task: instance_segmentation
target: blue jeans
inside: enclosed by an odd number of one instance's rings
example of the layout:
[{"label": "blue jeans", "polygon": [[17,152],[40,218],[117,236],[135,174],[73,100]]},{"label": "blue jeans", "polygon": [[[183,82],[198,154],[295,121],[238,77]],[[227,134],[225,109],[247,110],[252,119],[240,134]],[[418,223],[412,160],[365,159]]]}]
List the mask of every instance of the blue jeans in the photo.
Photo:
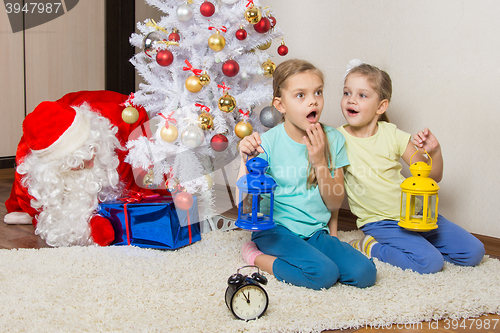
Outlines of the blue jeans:
[{"label": "blue jeans", "polygon": [[333,286],[337,281],[362,288],[372,286],[376,279],[376,268],[374,262],[347,244],[328,234],[327,230],[321,230],[304,240],[281,225],[269,230],[252,233],[252,239],[263,253],[277,257],[273,265],[273,274],[280,281],[317,290]]},{"label": "blue jeans", "polygon": [[375,238],[380,243],[374,245],[371,252],[371,256],[403,269],[410,269],[423,274],[437,272],[441,270],[445,261],[464,266],[475,266],[481,261],[485,253],[484,246],[479,240],[464,229],[448,220],[442,216],[438,214],[438,228],[427,232],[413,232],[398,226],[398,221],[386,220],[368,223],[360,228],[364,233]]}]

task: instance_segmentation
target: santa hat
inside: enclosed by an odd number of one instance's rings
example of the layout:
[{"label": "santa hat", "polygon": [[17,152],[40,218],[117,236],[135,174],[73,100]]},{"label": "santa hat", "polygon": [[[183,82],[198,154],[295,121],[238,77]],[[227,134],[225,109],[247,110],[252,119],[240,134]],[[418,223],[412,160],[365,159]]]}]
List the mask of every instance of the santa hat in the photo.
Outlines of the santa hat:
[{"label": "santa hat", "polygon": [[86,115],[77,108],[73,108],[66,104],[58,102],[42,102],[26,117],[23,123],[23,136],[28,146],[34,154],[46,161],[50,161],[58,159],[73,152],[84,144],[90,136],[90,121]]}]

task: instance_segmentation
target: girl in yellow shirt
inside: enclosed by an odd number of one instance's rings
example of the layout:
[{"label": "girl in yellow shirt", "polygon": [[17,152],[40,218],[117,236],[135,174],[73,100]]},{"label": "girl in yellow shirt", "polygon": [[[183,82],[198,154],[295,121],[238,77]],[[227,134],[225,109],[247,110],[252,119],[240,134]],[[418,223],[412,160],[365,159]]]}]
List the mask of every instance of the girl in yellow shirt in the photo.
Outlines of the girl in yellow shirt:
[{"label": "girl in yellow shirt", "polygon": [[[474,266],[480,262],[485,253],[483,244],[467,231],[440,215],[437,222],[438,228],[427,232],[413,232],[398,226],[400,211],[401,182],[405,179],[400,172],[402,168],[400,157],[408,164],[416,149],[427,151],[431,157],[433,162],[431,177],[437,182],[441,180],[443,172],[443,161],[440,144],[432,132],[426,128],[413,136],[402,131],[389,122],[386,112],[392,95],[392,82],[388,74],[374,66],[358,62],[345,74],[341,110],[348,123],[338,129],[345,136],[347,153],[350,165],[344,167],[345,187],[351,211],[358,217],[357,225],[365,233],[365,237],[351,242],[352,246],[370,256],[404,269],[411,269],[420,273],[433,273],[442,269],[445,260],[462,266]],[[426,157],[420,152],[413,157],[412,162],[426,161]]]}]

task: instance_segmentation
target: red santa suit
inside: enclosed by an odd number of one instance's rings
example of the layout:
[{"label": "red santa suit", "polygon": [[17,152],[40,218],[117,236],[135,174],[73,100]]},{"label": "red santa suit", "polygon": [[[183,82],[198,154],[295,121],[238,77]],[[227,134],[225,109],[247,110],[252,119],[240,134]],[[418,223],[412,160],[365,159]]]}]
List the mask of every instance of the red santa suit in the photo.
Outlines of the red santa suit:
[{"label": "red santa suit", "polygon": [[[121,113],[129,96],[109,91],[82,91],[67,94],[56,102],[43,102],[32,112],[26,117],[23,123],[23,136],[19,143],[16,154],[16,163],[17,167],[10,197],[5,203],[8,213],[5,218],[5,223],[22,223],[30,220],[37,228],[37,218],[42,211],[44,207],[32,207],[36,201],[30,193],[25,174],[19,173],[27,157],[35,155],[40,164],[45,166],[63,159],[87,144],[91,136],[91,125],[94,117],[102,116],[110,121],[109,130],[113,132],[121,147],[114,150],[119,162],[116,168],[119,178],[119,186],[116,190],[123,194],[128,190],[139,191],[145,191],[136,184],[131,166],[123,161],[128,153],[124,148],[129,137],[134,130],[142,125],[142,132],[145,131],[144,123],[149,119],[144,109],[137,107],[139,118],[135,123],[129,124],[123,121]],[[98,216],[91,216],[88,222],[88,226],[90,235],[89,242],[101,245],[109,245],[114,239],[114,231],[108,220]],[[70,245],[83,245],[70,239],[61,241],[53,246]],[[88,167],[92,169],[94,157],[83,163],[81,168]],[[70,189],[69,193],[76,193],[82,189]],[[51,221],[49,215],[47,223],[57,223],[57,221]],[[60,232],[61,233],[70,232],[68,228]],[[99,149],[95,149],[95,154],[99,155]]]}]

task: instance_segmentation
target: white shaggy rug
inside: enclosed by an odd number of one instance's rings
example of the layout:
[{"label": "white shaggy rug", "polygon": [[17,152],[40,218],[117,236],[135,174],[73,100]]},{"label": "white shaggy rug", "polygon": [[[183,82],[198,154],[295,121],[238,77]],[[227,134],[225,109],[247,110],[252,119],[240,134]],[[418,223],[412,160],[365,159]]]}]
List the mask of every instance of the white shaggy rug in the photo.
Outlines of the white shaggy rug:
[{"label": "white shaggy rug", "polygon": [[[235,319],[226,306],[224,298],[228,277],[245,264],[240,257],[240,246],[251,237],[249,232],[240,230],[227,232],[215,231],[202,235],[202,241],[176,251],[161,251],[122,246],[112,247],[85,247],[0,250],[0,325],[2,332],[242,332],[319,332],[326,330],[361,327],[367,325],[380,326],[392,323],[410,323],[448,318],[466,318],[488,313],[500,314],[500,261],[486,257],[476,268],[467,268],[446,264],[441,272],[430,275],[421,275],[377,262],[378,278],[375,286],[364,290],[339,284],[327,290],[314,291],[281,283],[267,274],[269,281],[266,287],[270,300],[270,305],[265,315],[258,320],[246,322]],[[345,241],[360,236],[360,231],[339,232],[340,239]]]}]

